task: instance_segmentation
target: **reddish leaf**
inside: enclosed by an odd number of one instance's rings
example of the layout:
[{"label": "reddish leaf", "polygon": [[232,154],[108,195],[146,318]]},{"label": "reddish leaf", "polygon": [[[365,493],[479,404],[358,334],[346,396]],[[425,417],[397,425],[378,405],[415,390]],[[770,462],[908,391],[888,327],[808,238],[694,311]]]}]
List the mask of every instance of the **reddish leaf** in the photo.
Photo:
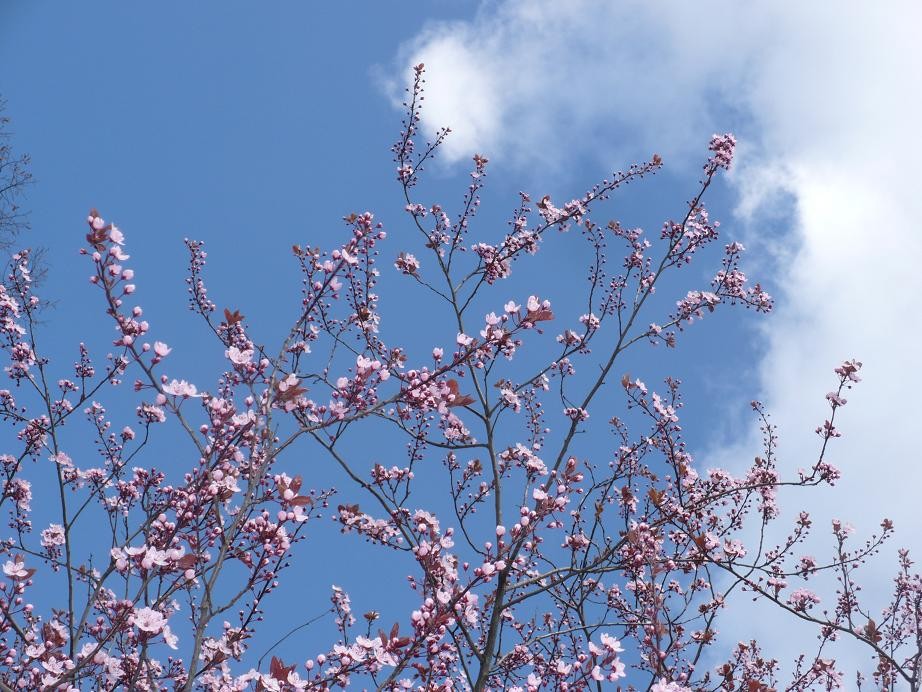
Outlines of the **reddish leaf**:
[{"label": "reddish leaf", "polygon": [[869,619],[867,626],[865,628],[865,635],[867,639],[875,643],[879,643],[883,638],[876,626],[874,619]]},{"label": "reddish leaf", "polygon": [[474,403],[474,399],[467,395],[461,395],[459,392],[459,386],[457,381],[451,378],[447,383],[450,393],[454,397],[446,404],[450,407],[465,406]]},{"label": "reddish leaf", "polygon": [[[111,228],[108,225],[98,230],[92,227],[92,222],[88,221],[90,228],[90,232],[86,234],[87,242],[95,248],[98,251],[102,252],[106,249],[104,243],[108,236],[108,230]],[[89,214],[90,219],[99,217],[99,213],[96,209],[92,209]]]},{"label": "reddish leaf", "polygon": [[544,321],[551,321],[554,317],[552,311],[544,308],[533,311],[529,311],[526,318],[529,322],[536,323]]},{"label": "reddish leaf", "polygon": [[241,322],[245,317],[237,310],[231,312],[229,309],[225,308],[224,313],[226,324],[229,326]]},{"label": "reddish leaf", "polygon": [[180,557],[177,561],[177,565],[181,568],[185,570],[191,568],[195,566],[197,562],[197,557],[192,554],[187,554]]},{"label": "reddish leaf", "polygon": [[289,674],[296,669],[296,664],[289,666],[285,666],[281,660],[273,655],[270,665],[270,674],[273,678],[282,682],[287,682]]},{"label": "reddish leaf", "polygon": [[304,388],[297,385],[295,386],[291,386],[283,391],[279,390],[277,394],[277,399],[282,402],[291,401],[296,399],[308,391]]},{"label": "reddish leaf", "polygon": [[757,680],[751,679],[745,682],[746,686],[747,692],[775,692],[775,688],[772,688],[761,682]]},{"label": "reddish leaf", "polygon": [[55,646],[61,646],[66,642],[60,634],[50,623],[44,623],[42,627],[42,633],[45,640],[51,643]]}]

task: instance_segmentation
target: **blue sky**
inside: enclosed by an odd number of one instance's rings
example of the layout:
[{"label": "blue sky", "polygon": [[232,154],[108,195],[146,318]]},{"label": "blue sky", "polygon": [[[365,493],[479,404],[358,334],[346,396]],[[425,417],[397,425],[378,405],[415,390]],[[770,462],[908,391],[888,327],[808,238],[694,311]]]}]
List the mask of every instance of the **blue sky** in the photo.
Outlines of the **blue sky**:
[{"label": "blue sky", "polygon": [[[155,10],[118,3],[0,2],[0,90],[7,101],[18,149],[31,153],[36,184],[29,192],[33,231],[27,242],[48,247],[49,279],[43,293],[58,301],[47,329],[66,364],[80,335],[103,326],[78,250],[86,211],[94,206],[124,229],[134,258],[140,299],[158,336],[174,347],[169,374],[193,379],[201,360],[219,353],[186,307],[184,236],[207,241],[211,297],[241,310],[266,343],[280,335],[297,304],[298,277],[288,249],[294,243],[331,246],[338,241],[343,214],[370,209],[390,228],[394,255],[406,224],[388,147],[398,132],[400,115],[394,104],[412,62],[429,66],[428,126],[452,126],[446,162],[431,171],[426,198],[457,204],[469,155],[478,150],[492,159],[480,228],[503,228],[519,189],[569,200],[605,174],[658,150],[667,161],[667,172],[618,196],[608,215],[653,230],[693,193],[700,157],[711,132],[734,130],[741,139],[739,167],[709,200],[726,233],[751,247],[750,271],[780,298],[777,313],[764,322],[736,312],[692,329],[677,353],[648,352],[631,363],[651,382],[670,372],[686,382],[686,428],[704,466],[734,465],[758,452],[745,404],[764,397],[780,425],[791,468],[809,464],[834,364],[853,355],[865,361],[867,381],[853,395],[837,462],[848,474],[835,501],[861,530],[872,531],[881,515],[892,514],[905,539],[921,527],[899,490],[883,495],[898,474],[903,489],[922,481],[913,458],[911,404],[899,383],[914,366],[920,239],[913,225],[922,211],[910,171],[922,152],[910,114],[919,112],[920,83],[906,66],[921,63],[899,14],[919,12],[905,2],[892,14],[868,9],[841,12],[821,3],[807,8],[708,1],[694,11],[680,3],[642,3],[464,2],[332,4],[280,3],[258,8],[241,3],[159,4]],[[283,629],[323,608],[329,582],[348,581],[358,611],[378,588],[352,578],[354,568],[380,556],[345,552],[330,566],[323,551],[340,543],[319,538],[286,594],[305,606],[269,614],[272,628]],[[512,290],[529,291],[529,280],[551,284],[534,288],[563,306],[573,299],[585,262],[562,238]],[[394,310],[389,328],[420,351],[452,342],[450,326],[440,334],[409,310]],[[292,659],[304,660],[312,630],[289,642]],[[414,299],[397,277],[384,277],[395,302]],[[704,283],[702,269],[692,268],[689,283]]]}]

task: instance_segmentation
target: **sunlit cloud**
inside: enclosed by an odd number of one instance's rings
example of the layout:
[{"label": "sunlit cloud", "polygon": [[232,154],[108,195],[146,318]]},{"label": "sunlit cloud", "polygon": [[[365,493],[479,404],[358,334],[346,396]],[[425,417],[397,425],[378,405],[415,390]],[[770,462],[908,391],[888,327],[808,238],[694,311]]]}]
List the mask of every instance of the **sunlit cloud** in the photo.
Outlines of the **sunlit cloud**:
[{"label": "sunlit cloud", "polygon": [[[485,4],[473,21],[432,24],[400,51],[401,66],[424,61],[429,71],[428,123],[453,127],[445,154],[454,161],[480,150],[512,167],[554,166],[578,156],[596,156],[606,163],[644,157],[654,150],[683,166],[712,132],[734,126],[743,141],[732,183],[737,193],[737,216],[758,248],[771,256],[779,308],[766,324],[758,396],[765,402],[782,434],[781,456],[786,471],[811,465],[819,446],[813,430],[829,414],[823,395],[833,386],[832,368],[845,357],[863,360],[865,380],[851,393],[840,424],[846,435],[833,446],[830,458],[846,475],[837,488],[821,495],[814,514],[823,532],[832,515],[850,519],[864,536],[886,515],[897,523],[899,543],[922,551],[922,518],[914,498],[922,486],[915,379],[922,336],[919,316],[922,199],[916,170],[922,155],[918,116],[922,102],[922,45],[914,34],[922,23],[922,6],[908,1],[883,4],[683,2],[665,3],[513,0]],[[721,440],[699,457],[708,466],[738,467],[759,450],[757,430],[733,440]],[[869,594],[888,587],[886,576],[895,565],[893,544],[869,573]],[[791,221],[790,233],[760,237],[759,224],[781,212]],[[802,642],[787,640],[781,653],[792,653]],[[789,510],[810,495],[788,498]],[[725,621],[724,630],[743,632]]]}]

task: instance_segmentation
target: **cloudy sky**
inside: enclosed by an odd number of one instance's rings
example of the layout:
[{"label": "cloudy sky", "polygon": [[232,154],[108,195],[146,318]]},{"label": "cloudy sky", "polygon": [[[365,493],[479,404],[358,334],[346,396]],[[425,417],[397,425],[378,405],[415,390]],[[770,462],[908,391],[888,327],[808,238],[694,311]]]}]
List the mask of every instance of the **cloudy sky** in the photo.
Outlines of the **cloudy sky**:
[{"label": "cloudy sky", "polygon": [[[845,479],[812,508],[824,531],[832,515],[852,520],[862,536],[875,530],[880,516],[897,521],[899,543],[922,550],[922,521],[917,498],[922,484],[915,374],[921,352],[919,315],[922,199],[917,168],[922,155],[919,127],[922,98],[922,44],[915,38],[922,16],[918,3],[566,2],[511,0],[485,4],[471,20],[432,23],[402,47],[408,62],[425,61],[430,70],[430,112],[455,129],[449,152],[460,160],[471,150],[486,150],[520,168],[557,166],[578,154],[635,159],[657,149],[671,162],[684,166],[706,133],[733,127],[741,141],[741,154],[732,179],[736,217],[751,249],[762,255],[779,299],[777,312],[764,323],[758,358],[758,397],[765,401],[782,433],[781,454],[789,469],[808,465],[819,447],[812,430],[823,419],[832,366],[846,357],[864,361],[863,381],[842,413],[843,439],[834,444],[831,459],[845,471]],[[759,449],[755,431],[732,438],[712,439],[702,463],[737,467]],[[875,595],[887,587],[894,545],[869,572],[865,591]]]},{"label": "cloudy sky", "polygon": [[[398,127],[397,103],[411,64],[425,62],[428,70],[427,126],[451,126],[444,165],[434,172],[436,190],[455,189],[473,151],[491,157],[493,191],[504,203],[485,215],[502,223],[518,188],[567,198],[607,172],[658,151],[668,164],[663,186],[641,202],[656,207],[660,191],[681,202],[696,178],[703,146],[712,133],[733,130],[740,140],[738,164],[718,197],[725,226],[750,248],[747,270],[763,279],[778,299],[776,313],[732,334],[723,326],[695,346],[697,375],[687,372],[691,400],[711,394],[709,416],[735,423],[701,427],[694,436],[701,465],[739,467],[759,450],[745,404],[754,397],[765,401],[782,433],[781,455],[789,470],[811,464],[819,445],[812,431],[824,419],[833,366],[847,357],[864,361],[864,380],[849,397],[831,459],[846,473],[836,490],[806,499],[820,516],[849,518],[864,537],[887,515],[897,523],[898,542],[922,551],[922,517],[917,510],[922,472],[918,457],[915,368],[918,358],[922,198],[916,169],[922,155],[918,126],[922,101],[922,6],[910,1],[885,3],[508,1],[432,2],[422,10],[401,6],[312,10],[292,3],[253,16],[242,4],[189,8],[167,3],[161,13],[129,11],[118,2],[79,7],[0,1],[0,64],[16,66],[0,78],[19,148],[32,153],[37,184],[29,196],[37,242],[50,247],[50,290],[61,296],[60,329],[94,325],[75,309],[84,275],[69,271],[86,209],[96,205],[125,229],[139,258],[140,293],[171,344],[192,328],[192,318],[168,306],[184,305],[182,236],[205,238],[215,266],[213,291],[235,297],[257,328],[280,329],[281,295],[298,290],[294,271],[284,280],[278,261],[293,242],[323,243],[340,215],[372,207],[386,220],[401,214],[387,147]],[[870,593],[886,588],[895,544],[869,573]],[[176,367],[195,364],[202,345],[176,349]],[[249,244],[254,221],[261,229],[258,248]]]}]

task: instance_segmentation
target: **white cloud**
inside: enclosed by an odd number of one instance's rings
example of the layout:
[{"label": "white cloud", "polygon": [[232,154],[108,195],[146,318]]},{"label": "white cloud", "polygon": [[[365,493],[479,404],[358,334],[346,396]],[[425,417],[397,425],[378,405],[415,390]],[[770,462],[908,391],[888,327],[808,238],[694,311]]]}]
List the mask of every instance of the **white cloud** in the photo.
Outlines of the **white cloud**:
[{"label": "white cloud", "polygon": [[[828,413],[822,396],[833,384],[832,366],[847,356],[865,361],[864,378],[841,413],[845,437],[832,447],[832,459],[846,474],[817,515],[850,517],[862,534],[872,532],[885,514],[898,522],[898,542],[922,550],[922,518],[916,502],[922,483],[915,369],[921,352],[922,198],[917,167],[922,159],[919,114],[922,103],[922,44],[915,35],[922,24],[922,5],[910,1],[885,3],[677,2],[672,3],[511,0],[484,6],[473,21],[431,25],[401,53],[405,63],[424,61],[429,69],[427,122],[454,128],[446,154],[460,160],[476,150],[514,166],[556,166],[579,155],[597,155],[607,163],[662,152],[667,160],[687,161],[713,130],[726,128],[714,115],[731,118],[745,139],[734,181],[739,194],[738,213],[756,228],[782,199],[794,204],[792,233],[774,241],[780,304],[766,331],[767,350],[761,366],[762,395],[782,431],[782,456],[792,468],[809,465],[819,447],[812,430]],[[752,458],[757,436],[712,453],[706,464]],[[892,548],[882,555],[874,589],[888,588],[883,576],[894,566]]]},{"label": "white cloud", "polygon": [[700,150],[700,140],[691,135],[707,130],[713,97],[739,77],[735,69],[728,80],[721,63],[730,56],[727,46],[712,51],[701,38],[683,34],[683,18],[697,14],[681,5],[661,16],[649,3],[629,2],[616,6],[579,0],[563,3],[518,1],[484,5],[474,21],[433,24],[401,50],[402,66],[425,62],[428,74],[427,119],[431,126],[448,124],[454,131],[444,152],[451,159],[467,158],[474,149],[522,163],[557,161],[568,149],[597,151],[606,156],[625,153],[647,155],[654,150],[685,153]]}]

